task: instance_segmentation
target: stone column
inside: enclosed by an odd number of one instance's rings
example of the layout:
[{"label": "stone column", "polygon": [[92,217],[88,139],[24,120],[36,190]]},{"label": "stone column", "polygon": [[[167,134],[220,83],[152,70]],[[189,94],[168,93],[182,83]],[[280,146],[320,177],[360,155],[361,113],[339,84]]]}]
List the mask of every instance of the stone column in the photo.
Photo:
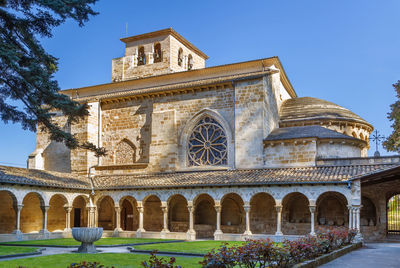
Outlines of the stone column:
[{"label": "stone column", "polygon": [[245,204],[244,207],[245,214],[246,220],[246,229],[244,233],[245,236],[249,236],[253,234],[252,233],[250,229],[250,215],[249,217],[250,209],[250,204]]},{"label": "stone column", "polygon": [[144,208],[141,201],[138,201],[137,203],[137,207],[139,214],[139,228],[136,232],[136,236],[139,238],[142,237],[142,233],[146,231],[145,230],[143,227],[143,218]]},{"label": "stone column", "polygon": [[121,210],[119,206],[115,207],[116,223],[116,228],[114,230],[114,236],[118,236],[118,232],[119,232],[123,231],[121,227],[120,218],[121,218],[120,213]]},{"label": "stone column", "polygon": [[47,229],[47,213],[49,209],[49,206],[44,206],[42,207],[43,215],[42,230],[40,230],[40,233],[44,235],[44,238],[48,238],[49,232]]},{"label": "stone column", "polygon": [[166,234],[170,232],[168,228],[168,206],[167,202],[162,202],[161,207],[161,208],[163,212],[163,228],[161,232],[161,238],[166,238]]},{"label": "stone column", "polygon": [[71,212],[73,207],[67,206],[65,207],[64,208],[66,212],[66,225],[64,231],[65,232],[70,232],[71,230],[71,224],[70,226],[71,218]]},{"label": "stone column", "polygon": [[356,213],[355,212],[356,209],[353,205],[352,212],[352,224],[353,228],[352,226],[353,229],[358,229],[356,228],[357,222],[355,221],[357,221],[356,217]]},{"label": "stone column", "polygon": [[22,203],[21,205],[17,205],[17,209],[16,214],[17,212],[16,223],[16,230],[13,231],[14,234],[21,235],[22,233],[20,229],[20,217],[21,211],[23,207]]},{"label": "stone column", "polygon": [[360,211],[362,207],[362,205],[359,205],[356,209],[355,213],[356,215],[356,228],[358,233],[360,233]]},{"label": "stone column", "polygon": [[92,228],[96,227],[95,220],[95,215],[96,207],[92,206],[88,207],[88,227],[90,228]]},{"label": "stone column", "polygon": [[97,206],[95,206],[94,209],[94,226],[97,227],[98,227],[98,218],[99,210]]},{"label": "stone column", "polygon": [[214,233],[214,239],[216,240],[220,240],[222,239],[222,235],[223,233],[221,229],[221,206],[219,202],[218,203],[216,202],[215,206],[214,206],[216,210],[217,214],[216,215],[216,231]]},{"label": "stone column", "polygon": [[352,206],[349,205],[348,207],[349,211],[349,229],[353,229],[353,210]]},{"label": "stone column", "polygon": [[187,232],[187,240],[194,241],[192,240],[196,240],[196,233],[194,229],[194,207],[192,202],[190,200],[188,203],[189,218],[189,228]]},{"label": "stone column", "polygon": [[315,212],[316,206],[314,205],[310,205],[309,207],[311,215],[311,230],[310,235],[315,235]]},{"label": "stone column", "polygon": [[281,230],[281,219],[282,205],[276,205],[275,208],[276,208],[277,216],[277,230],[275,234],[275,235],[279,236],[283,235],[282,231]]}]

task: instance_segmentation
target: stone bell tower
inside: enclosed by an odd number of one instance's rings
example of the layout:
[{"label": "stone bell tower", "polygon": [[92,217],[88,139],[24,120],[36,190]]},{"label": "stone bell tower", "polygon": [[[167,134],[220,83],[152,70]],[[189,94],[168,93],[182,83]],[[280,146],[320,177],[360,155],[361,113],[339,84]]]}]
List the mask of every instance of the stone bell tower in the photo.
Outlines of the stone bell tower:
[{"label": "stone bell tower", "polygon": [[124,57],[112,59],[112,82],[122,81],[160,75],[175,72],[179,72],[197,69],[205,68],[205,62],[209,57],[201,51],[171,28],[166,29],[120,39],[126,45]]}]

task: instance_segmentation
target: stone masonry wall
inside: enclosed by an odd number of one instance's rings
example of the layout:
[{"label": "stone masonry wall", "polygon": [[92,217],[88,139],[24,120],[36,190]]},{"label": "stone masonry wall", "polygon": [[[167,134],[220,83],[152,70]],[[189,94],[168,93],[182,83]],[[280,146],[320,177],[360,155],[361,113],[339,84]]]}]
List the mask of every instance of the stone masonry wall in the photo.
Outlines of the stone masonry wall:
[{"label": "stone masonry wall", "polygon": [[317,151],[316,143],[315,138],[314,140],[310,140],[304,143],[303,142],[295,143],[294,141],[277,143],[273,145],[267,144],[264,150],[265,151],[265,155],[264,159],[266,167],[286,167],[307,166],[311,166],[315,165],[315,159]]},{"label": "stone masonry wall", "polygon": [[[235,163],[237,168],[254,168],[263,167],[263,138],[264,140],[266,129],[265,122],[274,121],[272,118],[268,120],[271,114],[267,112],[266,105],[266,98],[264,85],[264,81],[261,79],[254,79],[256,80],[245,81],[235,84],[235,155],[236,159]],[[271,131],[269,126],[268,131]]]}]

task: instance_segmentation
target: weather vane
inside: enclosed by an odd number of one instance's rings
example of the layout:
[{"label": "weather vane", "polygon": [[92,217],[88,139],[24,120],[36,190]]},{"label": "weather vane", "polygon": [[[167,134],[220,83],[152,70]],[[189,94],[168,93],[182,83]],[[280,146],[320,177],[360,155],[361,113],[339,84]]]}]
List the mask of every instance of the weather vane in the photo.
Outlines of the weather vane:
[{"label": "weather vane", "polygon": [[376,150],[374,154],[374,157],[379,157],[380,155],[379,150],[378,152],[378,147],[379,143],[383,141],[386,138],[377,131],[379,130],[375,130],[371,136],[370,139],[371,141],[375,142],[376,148]]}]

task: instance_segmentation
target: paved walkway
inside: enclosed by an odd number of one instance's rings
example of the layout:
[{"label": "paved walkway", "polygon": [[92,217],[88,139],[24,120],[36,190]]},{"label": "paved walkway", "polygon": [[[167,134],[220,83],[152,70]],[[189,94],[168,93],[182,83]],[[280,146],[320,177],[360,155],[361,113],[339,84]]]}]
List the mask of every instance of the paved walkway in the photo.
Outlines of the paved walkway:
[{"label": "paved walkway", "polygon": [[362,248],[345,255],[337,259],[320,267],[327,268],[389,268],[400,267],[400,243],[369,243]]}]

